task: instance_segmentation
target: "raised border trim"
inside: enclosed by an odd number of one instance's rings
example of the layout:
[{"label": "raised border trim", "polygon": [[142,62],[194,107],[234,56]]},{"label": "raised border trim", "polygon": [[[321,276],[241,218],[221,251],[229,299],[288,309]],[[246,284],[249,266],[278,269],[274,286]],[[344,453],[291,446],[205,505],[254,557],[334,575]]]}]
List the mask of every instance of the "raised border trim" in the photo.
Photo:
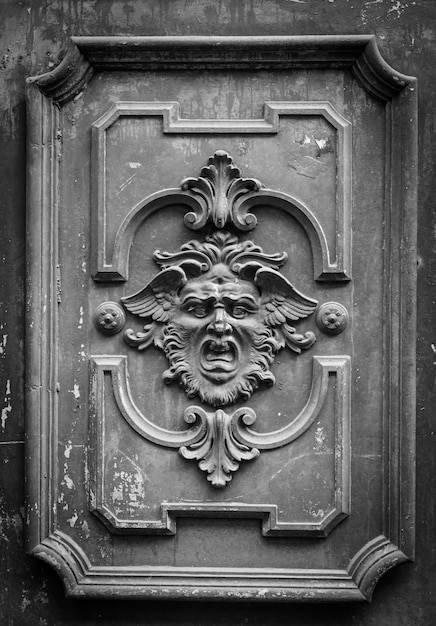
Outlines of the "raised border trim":
[{"label": "raised border trim", "polygon": [[95,69],[112,70],[179,70],[189,68],[197,70],[204,69],[242,69],[246,70],[316,68],[331,67],[350,68],[364,88],[374,96],[386,101],[413,82],[414,78],[400,73],[387,64],[380,55],[374,35],[329,36],[307,35],[303,36],[281,36],[211,37],[207,36],[145,37],[72,37],[70,50],[57,68],[50,72],[31,78],[47,96],[62,104],[75,97],[89,81]]},{"label": "raised border trim", "polygon": [[[60,65],[50,73],[28,79],[28,195],[26,347],[26,470],[28,478],[26,500],[26,542],[28,550],[54,567],[63,580],[67,594],[74,597],[187,598],[324,601],[370,600],[373,587],[388,569],[413,557],[415,513],[415,351],[416,323],[417,99],[415,79],[397,72],[384,62],[378,51],[374,35],[342,37],[200,38],[74,38],[71,51]],[[216,68],[242,69],[325,68],[350,68],[367,91],[387,103],[387,144],[390,148],[391,159],[386,168],[386,294],[385,359],[386,395],[384,411],[384,477],[383,534],[367,543],[352,560],[347,570],[293,570],[260,572],[256,570],[221,571],[194,572],[190,569],[97,567],[91,564],[79,546],[69,537],[56,530],[55,493],[52,469],[56,467],[57,429],[57,238],[58,194],[59,174],[56,155],[60,129],[59,106],[75,97],[87,84],[93,71],[98,68],[127,70],[135,67],[139,69]]]},{"label": "raised border trim", "polygon": [[357,554],[347,569],[322,570],[318,569],[246,568],[213,568],[131,566],[93,566],[83,551],[70,537],[56,530],[31,552],[54,568],[60,575],[67,597],[146,599],[184,599],[260,601],[270,600],[283,601],[318,602],[371,600],[373,591],[378,581],[386,571],[398,564],[408,560],[402,552],[384,536],[377,537],[367,543]]}]

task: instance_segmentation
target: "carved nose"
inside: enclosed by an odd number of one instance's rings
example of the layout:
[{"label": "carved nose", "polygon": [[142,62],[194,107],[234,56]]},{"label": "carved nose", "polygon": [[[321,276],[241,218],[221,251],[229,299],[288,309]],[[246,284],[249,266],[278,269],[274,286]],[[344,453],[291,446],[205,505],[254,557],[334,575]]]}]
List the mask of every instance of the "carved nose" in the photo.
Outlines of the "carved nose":
[{"label": "carved nose", "polygon": [[214,320],[208,325],[207,330],[219,336],[229,334],[233,331],[231,324],[228,322],[226,313],[223,307],[219,307],[215,309]]}]

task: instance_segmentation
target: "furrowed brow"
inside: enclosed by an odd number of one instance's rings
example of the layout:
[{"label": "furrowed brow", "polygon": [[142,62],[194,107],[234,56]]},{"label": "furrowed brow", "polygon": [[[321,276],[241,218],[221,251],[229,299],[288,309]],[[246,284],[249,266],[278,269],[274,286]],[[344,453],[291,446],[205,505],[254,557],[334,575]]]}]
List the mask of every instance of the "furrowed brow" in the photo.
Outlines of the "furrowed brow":
[{"label": "furrowed brow", "polygon": [[222,297],[223,302],[229,302],[232,304],[236,304],[245,306],[249,306],[251,308],[258,308],[258,305],[254,297],[248,294],[242,294],[234,295],[228,294]]}]

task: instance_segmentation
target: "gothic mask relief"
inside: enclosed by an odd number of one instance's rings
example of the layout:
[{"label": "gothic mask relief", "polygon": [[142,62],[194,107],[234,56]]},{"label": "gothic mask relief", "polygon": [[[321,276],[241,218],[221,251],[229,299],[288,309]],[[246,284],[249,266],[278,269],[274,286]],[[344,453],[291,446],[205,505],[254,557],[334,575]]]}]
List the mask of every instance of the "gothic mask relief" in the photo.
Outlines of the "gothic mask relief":
[{"label": "gothic mask relief", "polygon": [[316,336],[311,332],[299,334],[292,324],[312,314],[318,303],[297,291],[279,270],[287,261],[286,253],[267,254],[251,241],[239,241],[237,237],[225,231],[217,231],[202,242],[194,240],[182,245],[179,251],[174,253],[155,251],[154,258],[161,270],[144,288],[132,295],[122,298],[125,308],[133,314],[145,319],[146,323],[142,332],[126,331],[125,338],[128,344],[141,350],[153,343],[165,353],[170,366],[162,375],[166,383],[179,382],[189,398],[196,396],[202,401],[216,407],[229,405],[241,399],[247,400],[261,384],[274,385],[274,376],[270,369],[278,352],[286,346],[297,353],[312,346]]}]

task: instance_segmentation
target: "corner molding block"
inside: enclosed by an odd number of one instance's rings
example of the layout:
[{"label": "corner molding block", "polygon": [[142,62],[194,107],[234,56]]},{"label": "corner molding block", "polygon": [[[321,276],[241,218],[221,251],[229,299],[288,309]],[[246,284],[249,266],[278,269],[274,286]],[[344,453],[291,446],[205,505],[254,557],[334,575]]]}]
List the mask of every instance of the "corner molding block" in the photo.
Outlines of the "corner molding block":
[{"label": "corner molding block", "polygon": [[140,201],[127,215],[117,231],[111,262],[107,258],[110,254],[107,249],[106,236],[106,131],[123,116],[156,116],[162,118],[163,134],[180,133],[237,133],[258,133],[277,134],[280,129],[280,116],[321,116],[336,130],[338,151],[337,156],[336,238],[333,255],[329,250],[322,226],[310,210],[299,200],[283,193],[262,189],[244,196],[235,202],[236,206],[246,211],[255,206],[269,204],[287,212],[299,221],[310,238],[314,259],[315,280],[349,281],[351,277],[351,248],[350,225],[352,200],[351,195],[351,124],[327,101],[295,102],[265,102],[264,107],[264,119],[243,120],[221,119],[181,119],[178,102],[120,102],[113,104],[104,115],[92,125],[93,174],[94,236],[94,279],[98,281],[123,281],[128,279],[128,258],[132,240],[138,227],[153,212],[165,206],[178,203],[201,213],[201,207],[195,194],[179,189],[162,190]]},{"label": "corner molding block", "polygon": [[67,598],[99,598],[150,599],[154,598],[244,600],[256,601],[275,600],[304,602],[359,601],[371,601],[373,590],[381,576],[392,567],[409,559],[382,535],[370,541],[353,557],[348,568],[327,570],[311,569],[256,568],[248,570],[244,568],[230,568],[147,566],[93,566],[83,551],[71,537],[59,531],[55,531],[32,550],[33,554],[53,567],[60,575]]},{"label": "corner molding block", "polygon": [[388,101],[399,92],[414,82],[414,78],[396,71],[384,61],[378,49],[375,35],[328,36],[307,35],[303,36],[273,36],[217,37],[193,36],[157,37],[72,37],[70,50],[59,66],[50,72],[31,78],[44,94],[61,105],[72,99],[86,86],[95,70],[173,70],[189,68],[196,70],[230,69],[249,70],[313,68],[331,67],[350,68],[363,87],[370,93],[381,100]]},{"label": "corner molding block", "polygon": [[81,52],[77,45],[71,44],[67,53],[63,60],[56,68],[49,72],[33,77],[27,79],[28,84],[36,85],[46,97],[51,98],[54,102],[60,106],[70,101],[87,86],[94,73],[93,67]]}]

